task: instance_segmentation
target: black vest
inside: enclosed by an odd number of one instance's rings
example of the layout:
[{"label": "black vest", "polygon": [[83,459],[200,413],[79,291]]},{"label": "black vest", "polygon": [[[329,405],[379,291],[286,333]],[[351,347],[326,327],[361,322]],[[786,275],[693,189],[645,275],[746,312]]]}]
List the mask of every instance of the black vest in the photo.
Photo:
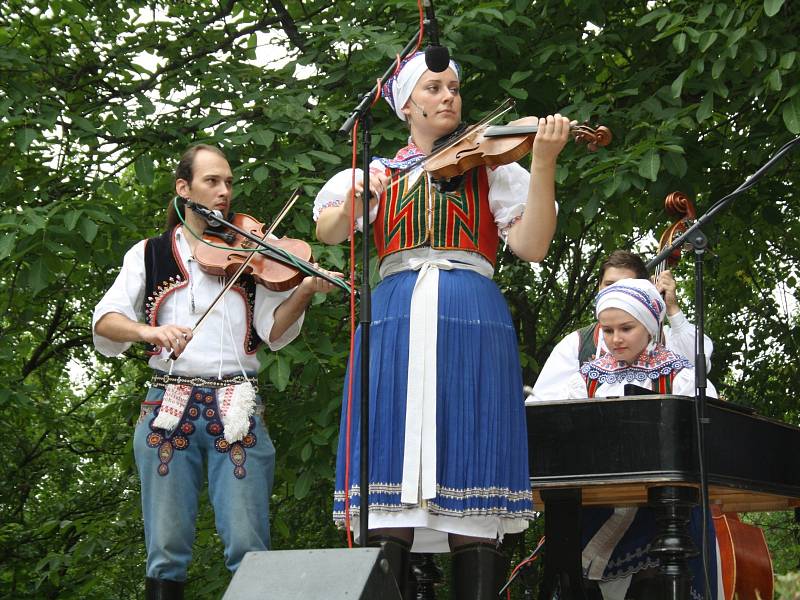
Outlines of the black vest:
[{"label": "black vest", "polygon": [[[188,285],[189,276],[178,256],[175,235],[176,227],[156,237],[147,239],[144,256],[146,276],[145,287],[145,314],[147,323],[152,326],[159,326],[158,318],[159,310],[164,301],[171,293]],[[263,342],[259,336],[253,324],[256,284],[252,275],[241,275],[233,288],[243,296],[246,306],[248,325],[248,330],[244,343],[244,350],[249,354],[255,353]],[[160,350],[149,344],[148,353],[157,354]]]}]

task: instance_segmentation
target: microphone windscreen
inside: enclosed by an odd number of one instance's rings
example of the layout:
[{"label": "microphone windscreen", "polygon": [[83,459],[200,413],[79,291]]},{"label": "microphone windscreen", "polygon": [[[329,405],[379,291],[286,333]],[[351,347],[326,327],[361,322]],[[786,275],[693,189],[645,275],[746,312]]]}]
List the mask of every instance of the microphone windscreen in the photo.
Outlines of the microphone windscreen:
[{"label": "microphone windscreen", "polygon": [[444,71],[448,68],[450,60],[449,52],[446,47],[437,45],[430,45],[425,50],[425,60],[428,70],[438,73]]}]

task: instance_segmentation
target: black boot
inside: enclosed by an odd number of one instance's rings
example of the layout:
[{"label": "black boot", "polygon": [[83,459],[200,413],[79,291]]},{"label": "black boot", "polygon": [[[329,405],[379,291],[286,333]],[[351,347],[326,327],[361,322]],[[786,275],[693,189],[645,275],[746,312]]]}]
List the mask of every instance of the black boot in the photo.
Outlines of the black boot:
[{"label": "black boot", "polygon": [[466,545],[454,550],[452,554],[453,598],[457,600],[497,600],[499,591],[505,583],[509,564],[508,559],[497,549],[495,544],[478,542]]},{"label": "black boot", "polygon": [[407,600],[407,583],[409,576],[409,556],[410,544],[404,540],[391,536],[370,536],[368,545],[372,547],[381,547],[384,556],[388,562],[393,575],[397,583],[402,599]]},{"label": "black boot", "polygon": [[147,577],[145,581],[145,593],[146,600],[184,600],[184,589],[185,583],[176,581],[151,578]]}]

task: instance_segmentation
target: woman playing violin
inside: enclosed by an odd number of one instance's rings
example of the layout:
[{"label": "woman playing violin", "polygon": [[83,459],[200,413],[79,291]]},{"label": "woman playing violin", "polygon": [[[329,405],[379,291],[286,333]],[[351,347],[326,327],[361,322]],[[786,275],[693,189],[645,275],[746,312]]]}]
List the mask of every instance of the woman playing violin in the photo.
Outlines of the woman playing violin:
[{"label": "woman playing violin", "polygon": [[[489,168],[482,165],[465,172],[456,190],[441,193],[418,162],[431,151],[436,140],[454,131],[461,121],[460,69],[453,61],[443,73],[428,72],[421,52],[404,61],[382,90],[399,119],[408,123],[411,139],[394,157],[372,161],[369,190],[374,202],[371,213],[382,281],[373,292],[371,335],[370,415],[374,422],[370,444],[370,544],[382,544],[390,557],[399,582],[403,584],[407,551],[453,551],[454,594],[459,598],[495,598],[507,567],[496,549],[505,534],[522,531],[533,516],[528,476],[525,421],[516,335],[505,301],[492,279],[498,246],[504,241],[524,261],[540,261],[545,257],[557,223],[554,178],[557,158],[567,141],[570,122],[560,115],[525,120],[540,125],[533,147],[530,171],[515,163]],[[319,240],[335,245],[348,238],[351,198],[364,192],[360,171],[351,190],[352,171],[341,172],[328,181],[317,195],[314,212]],[[334,519],[344,521],[345,494],[349,494],[353,530],[358,531],[358,468],[350,468],[350,480],[345,483],[345,435],[347,412],[343,409],[334,501]],[[356,410],[351,423],[351,465],[358,465],[358,419]],[[357,336],[352,364],[359,365],[360,340]],[[357,375],[353,397],[361,395]]]},{"label": "woman playing violin", "polygon": [[[319,277],[307,277],[295,289],[278,293],[256,284],[252,275],[245,275],[209,314],[203,328],[191,329],[224,286],[224,278],[203,272],[193,257],[198,246],[206,222],[190,210],[181,226],[174,213],[165,233],[136,244],[126,253],[120,274],[93,312],[94,345],[101,354],[114,357],[126,351],[135,341],[147,344],[154,373],[135,432],[134,450],[141,483],[147,557],[146,584],[147,598],[181,598],[194,536],[194,524],[206,463],[210,497],[229,570],[235,571],[247,551],[269,549],[269,504],[276,454],[262,418],[263,406],[252,385],[259,370],[258,349],[263,343],[275,351],[291,342],[300,332],[306,307],[315,292],[327,293],[334,287]],[[183,155],[175,172],[177,195],[227,215],[231,203],[233,176],[224,154],[214,146],[196,145]],[[173,354],[179,357],[171,362],[163,360]]]}]

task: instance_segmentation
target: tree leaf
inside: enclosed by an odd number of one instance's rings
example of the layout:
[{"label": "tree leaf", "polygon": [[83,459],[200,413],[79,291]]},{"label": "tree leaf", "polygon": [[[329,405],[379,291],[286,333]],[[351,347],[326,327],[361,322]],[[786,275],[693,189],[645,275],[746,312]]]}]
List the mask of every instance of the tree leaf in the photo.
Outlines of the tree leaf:
[{"label": "tree leaf", "polygon": [[37,294],[47,287],[49,271],[43,258],[38,258],[31,264],[26,273],[26,284],[33,296]]},{"label": "tree leaf", "polygon": [[768,17],[772,17],[776,15],[780,10],[783,4],[784,4],[784,0],[764,0],[764,9],[765,13]]},{"label": "tree leaf", "polygon": [[784,122],[787,128],[792,134],[796,135],[800,134],[800,95],[795,95],[791,100],[784,105],[782,113]]},{"label": "tree leaf", "polygon": [[29,146],[34,139],[38,136],[38,132],[36,130],[29,128],[23,128],[16,131],[15,136],[15,142],[17,147],[21,153],[27,152]]},{"label": "tree leaf", "polygon": [[278,391],[284,391],[288,385],[290,373],[290,369],[289,360],[281,354],[277,354],[277,359],[271,366],[269,370],[269,378]]},{"label": "tree leaf", "polygon": [[74,125],[83,130],[89,133],[97,133],[97,127],[89,120],[79,115],[75,114],[70,114],[69,117]]},{"label": "tree leaf", "polygon": [[147,186],[152,185],[154,178],[153,162],[150,156],[143,154],[136,159],[135,164],[135,170],[137,178],[143,185]]},{"label": "tree leaf", "polygon": [[776,68],[771,71],[770,72],[766,79],[768,85],[771,90],[775,91],[780,91],[782,87],[782,80],[781,75],[779,69]]},{"label": "tree leaf", "polygon": [[684,82],[687,72],[685,69],[673,82],[671,85],[671,94],[673,98],[679,98],[681,95]]},{"label": "tree leaf", "polygon": [[258,144],[267,148],[271,146],[275,139],[275,135],[273,131],[266,129],[262,129],[251,132],[251,136],[254,141]]},{"label": "tree leaf", "polygon": [[4,259],[11,255],[16,243],[16,232],[5,232],[0,235],[0,260]]},{"label": "tree leaf", "polygon": [[678,54],[682,54],[685,50],[687,37],[685,33],[682,32],[677,35],[673,37],[672,44]]},{"label": "tree leaf", "polygon": [[295,483],[294,490],[294,495],[296,499],[301,500],[307,496],[310,490],[314,478],[312,473],[309,471],[305,471],[300,474]]},{"label": "tree leaf", "polygon": [[701,123],[710,117],[713,111],[713,107],[714,93],[709,91],[703,98],[699,106],[697,111],[696,116],[698,123]]},{"label": "tree leaf", "polygon": [[657,176],[660,169],[660,158],[659,153],[655,150],[649,150],[642,158],[639,162],[638,171],[640,176],[653,181],[657,180]]},{"label": "tree leaf", "polygon": [[47,227],[47,219],[41,215],[39,211],[29,207],[26,207],[23,212],[25,219],[20,226],[20,229],[27,234],[31,235]]},{"label": "tree leaf", "polygon": [[82,214],[82,210],[71,210],[63,216],[65,226],[68,230],[72,231],[77,223],[78,220]]},{"label": "tree leaf", "polygon": [[341,158],[333,154],[317,150],[310,150],[309,154],[321,160],[330,164],[337,165],[341,164]]},{"label": "tree leaf", "polygon": [[700,36],[699,46],[700,52],[706,52],[718,37],[718,32],[705,32]]},{"label": "tree leaf", "polygon": [[640,18],[636,23],[636,27],[640,27],[650,22],[659,18],[667,12],[667,8],[661,7],[648,13]]},{"label": "tree leaf", "polygon": [[253,177],[258,183],[262,183],[269,178],[269,169],[264,165],[257,167],[253,172]]},{"label": "tree leaf", "polygon": [[78,223],[79,230],[82,236],[87,243],[91,243],[95,238],[98,231],[98,227],[96,223],[87,217],[82,219]]},{"label": "tree leaf", "polygon": [[663,157],[663,164],[667,172],[679,178],[683,178],[686,174],[688,170],[688,165],[686,160],[683,155],[670,152],[666,152]]}]

